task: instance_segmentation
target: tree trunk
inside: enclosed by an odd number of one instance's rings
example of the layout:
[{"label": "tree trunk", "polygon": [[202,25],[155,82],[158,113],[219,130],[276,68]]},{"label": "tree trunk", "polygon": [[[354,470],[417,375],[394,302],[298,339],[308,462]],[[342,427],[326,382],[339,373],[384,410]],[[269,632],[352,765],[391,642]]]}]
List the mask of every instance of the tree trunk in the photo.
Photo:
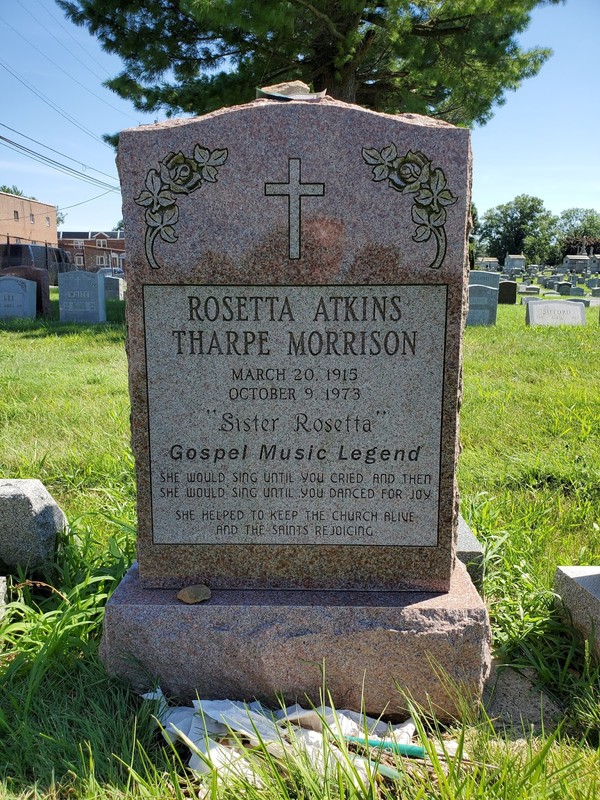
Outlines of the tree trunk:
[{"label": "tree trunk", "polygon": [[349,103],[356,103],[357,84],[356,75],[353,69],[345,74],[341,74],[333,69],[326,70],[321,78],[315,82],[315,91],[322,91],[326,89],[328,95],[338,100]]}]

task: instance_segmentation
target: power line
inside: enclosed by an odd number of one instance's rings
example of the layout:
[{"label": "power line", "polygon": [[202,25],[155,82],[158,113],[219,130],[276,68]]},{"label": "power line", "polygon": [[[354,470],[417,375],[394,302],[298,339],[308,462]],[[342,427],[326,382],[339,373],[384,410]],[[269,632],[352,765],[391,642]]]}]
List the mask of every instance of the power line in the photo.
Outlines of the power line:
[{"label": "power line", "polygon": [[30,137],[3,123],[0,123],[0,126],[5,128],[18,135],[43,147],[48,150],[57,154],[75,163],[79,164],[83,167],[97,173],[114,180],[119,180],[116,176],[105,173],[97,169],[85,164],[79,160],[71,157],[46,145],[39,141]]},{"label": "power line", "polygon": [[88,199],[72,205],[61,207],[57,207],[60,212],[79,206],[100,198],[111,192],[112,190],[107,191]]},{"label": "power line", "polygon": [[0,142],[10,149],[21,153],[34,160],[44,164],[62,173],[96,186],[111,191],[120,192],[119,187],[107,183],[99,179],[81,172],[67,165],[61,163],[49,157],[37,152],[1,135]]},{"label": "power line", "polygon": [[[46,6],[38,0],[36,0],[37,4],[46,12],[85,54],[87,58],[91,60],[95,63],[110,77],[110,71],[105,68],[78,40],[61,22],[58,18],[54,16]],[[85,66],[87,70],[101,81],[105,80],[96,73],[87,65],[83,61],[77,60]],[[28,14],[29,12],[20,0],[16,0]],[[62,42],[49,30],[48,31],[62,46]],[[74,58],[77,58],[72,54]]]},{"label": "power line", "polygon": [[74,118],[48,98],[32,86],[20,75],[1,60],[0,65],[41,100],[48,105],[66,120],[70,122],[93,139],[110,149],[110,146],[105,143],[101,138],[97,136],[91,131],[81,124]]},{"label": "power line", "polygon": [[[89,199],[71,205],[62,207],[58,206],[51,206],[55,208],[57,213],[61,213],[72,208],[80,206],[88,203],[110,194],[112,190],[108,190]],[[0,219],[0,222],[10,222],[14,221],[14,217]],[[17,195],[15,197],[26,200],[34,200],[34,202],[38,202],[31,198],[22,197]],[[52,205],[50,204],[43,204],[46,205]],[[22,238],[28,238],[26,237],[19,237]]]},{"label": "power line", "polygon": [[139,124],[139,119],[120,109],[94,92],[76,78],[69,72],[59,65],[44,52],[38,48],[19,31],[2,17],[0,15],[0,20],[13,31],[31,47],[33,48],[61,72],[83,89],[96,98],[114,110]]}]

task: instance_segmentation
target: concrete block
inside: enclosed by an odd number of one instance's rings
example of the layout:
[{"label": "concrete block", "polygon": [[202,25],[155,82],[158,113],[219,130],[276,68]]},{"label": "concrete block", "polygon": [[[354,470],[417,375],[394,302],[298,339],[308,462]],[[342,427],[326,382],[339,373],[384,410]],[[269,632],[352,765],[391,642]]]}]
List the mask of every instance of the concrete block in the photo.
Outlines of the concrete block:
[{"label": "concrete block", "polygon": [[36,479],[2,479],[0,483],[0,560],[10,569],[21,567],[32,569],[40,568],[52,560],[55,552],[57,533],[65,529],[67,522],[64,514],[41,482]]},{"label": "concrete block", "polygon": [[556,592],[569,612],[574,624],[590,642],[593,651],[600,660],[600,566],[558,566],[554,578],[554,587]]}]

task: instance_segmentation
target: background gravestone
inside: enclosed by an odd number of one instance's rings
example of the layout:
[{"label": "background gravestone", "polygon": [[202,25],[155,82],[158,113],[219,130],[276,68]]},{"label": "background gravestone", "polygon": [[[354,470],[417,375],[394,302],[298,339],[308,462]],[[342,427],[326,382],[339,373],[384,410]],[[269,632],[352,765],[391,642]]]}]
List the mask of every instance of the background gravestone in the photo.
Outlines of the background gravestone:
[{"label": "background gravestone", "polygon": [[35,282],[21,278],[9,276],[0,276],[0,318],[10,318],[14,317],[29,318],[35,318],[36,314],[36,294],[37,286]]},{"label": "background gravestone", "polygon": [[51,317],[50,316],[49,274],[47,269],[28,266],[17,266],[0,270],[0,277],[10,275],[22,278],[29,281],[34,281],[37,287],[36,292],[36,315],[47,318]]},{"label": "background gravestone", "polygon": [[82,271],[71,271],[58,274],[59,302],[59,313],[61,322],[73,322],[93,324],[106,322],[106,315],[104,281],[104,276],[100,273],[89,273]]},{"label": "background gravestone", "polygon": [[[109,670],[140,685],[152,670],[171,693],[186,696],[309,697],[317,701],[322,680],[319,666],[326,658],[333,697],[357,707],[364,684],[368,709],[401,708],[394,681],[447,709],[457,710],[431,665],[437,662],[470,691],[479,692],[489,659],[489,626],[485,609],[455,553],[458,502],[455,479],[470,173],[469,132],[423,118],[377,114],[328,99],[281,103],[265,100],[201,117],[122,132],[118,156],[129,242],[127,322],[133,447],[137,463],[139,572],[132,569],[107,608],[101,654]],[[201,609],[177,605],[176,589],[194,582],[206,582],[214,594]]]},{"label": "background gravestone", "polygon": [[11,568],[19,567],[37,569],[51,562],[55,551],[57,534],[65,529],[67,524],[64,514],[41,482],[36,479],[0,479],[0,562]]},{"label": "background gravestone", "polygon": [[466,322],[467,326],[490,326],[496,324],[499,289],[489,285],[469,284],[469,305],[467,318]]},{"label": "background gravestone", "polygon": [[104,282],[105,294],[105,300],[124,300],[124,281],[117,277],[109,276],[105,276]]},{"label": "background gravestone", "polygon": [[583,634],[590,641],[591,649],[597,659],[600,659],[600,566],[557,566],[554,578],[554,590],[567,611],[568,618]]},{"label": "background gravestone", "polygon": [[526,309],[526,325],[532,325],[555,326],[564,325],[586,325],[586,313],[584,303],[575,301],[557,300],[542,300],[538,302],[528,303]]},{"label": "background gravestone", "polygon": [[470,270],[469,275],[469,285],[480,285],[489,286],[495,289],[499,289],[500,278],[500,274],[501,273],[475,270]]},{"label": "background gravestone", "polygon": [[517,292],[517,283],[514,281],[500,281],[499,285],[498,300],[498,304],[516,304]]}]

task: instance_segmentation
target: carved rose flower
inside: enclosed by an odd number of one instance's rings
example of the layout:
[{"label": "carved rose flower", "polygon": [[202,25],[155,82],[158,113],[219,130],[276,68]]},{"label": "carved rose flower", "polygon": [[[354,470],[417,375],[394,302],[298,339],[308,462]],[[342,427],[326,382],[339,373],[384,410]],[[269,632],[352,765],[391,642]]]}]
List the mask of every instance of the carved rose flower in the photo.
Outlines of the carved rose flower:
[{"label": "carved rose flower", "polygon": [[183,193],[187,194],[194,190],[198,185],[202,183],[202,176],[198,165],[195,160],[187,157],[181,151],[176,153],[171,153],[167,155],[160,165],[160,176],[165,187],[176,193]]},{"label": "carved rose flower", "polygon": [[430,169],[431,163],[423,153],[418,151],[414,152],[409,150],[402,158],[397,159],[394,166],[396,174],[394,177],[390,176],[392,182],[398,185],[404,193],[416,193],[420,191],[423,186],[427,184],[430,178]]}]

